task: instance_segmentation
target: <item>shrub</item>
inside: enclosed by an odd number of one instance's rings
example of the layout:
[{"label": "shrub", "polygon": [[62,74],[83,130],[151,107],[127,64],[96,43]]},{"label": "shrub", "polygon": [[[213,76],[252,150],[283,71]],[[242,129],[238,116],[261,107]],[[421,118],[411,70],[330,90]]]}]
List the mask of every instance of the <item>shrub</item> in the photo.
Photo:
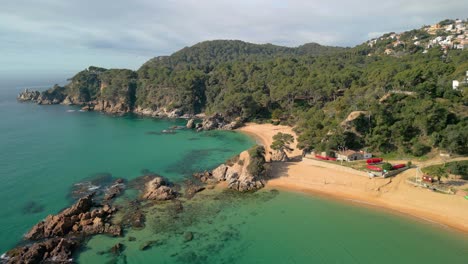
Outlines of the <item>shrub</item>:
[{"label": "shrub", "polygon": [[264,166],[265,162],[265,150],[263,146],[255,145],[257,146],[252,147],[248,152],[250,156],[250,162],[248,166],[247,167],[247,171],[254,176],[258,176],[262,174],[265,170]]},{"label": "shrub", "polygon": [[468,161],[461,161],[459,162],[453,162],[448,164],[448,170],[451,174],[460,175],[463,179],[468,180]]},{"label": "shrub", "polygon": [[393,169],[393,165],[389,163],[385,163],[382,165],[382,169],[387,171],[391,171]]},{"label": "shrub", "polygon": [[431,147],[428,146],[421,143],[416,143],[415,145],[414,143],[412,150],[412,154],[417,157],[423,156],[424,155],[431,151]]}]

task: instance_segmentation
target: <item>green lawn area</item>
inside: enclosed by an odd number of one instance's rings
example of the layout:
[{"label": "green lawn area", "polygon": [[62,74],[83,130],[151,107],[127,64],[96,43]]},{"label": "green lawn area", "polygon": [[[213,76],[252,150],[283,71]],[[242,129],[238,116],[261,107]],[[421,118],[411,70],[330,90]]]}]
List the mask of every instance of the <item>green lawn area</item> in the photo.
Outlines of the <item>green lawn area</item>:
[{"label": "green lawn area", "polygon": [[468,180],[468,161],[454,161],[456,162],[451,162],[444,164],[430,166],[422,169],[423,173],[436,177],[447,177],[449,174],[460,175],[463,179]]},{"label": "green lawn area", "polygon": [[425,161],[429,159],[429,158],[431,158],[426,155],[419,157],[414,156],[410,154],[403,154],[396,152],[389,152],[389,153],[378,155],[378,157],[382,158],[387,161],[392,160],[412,160]]}]

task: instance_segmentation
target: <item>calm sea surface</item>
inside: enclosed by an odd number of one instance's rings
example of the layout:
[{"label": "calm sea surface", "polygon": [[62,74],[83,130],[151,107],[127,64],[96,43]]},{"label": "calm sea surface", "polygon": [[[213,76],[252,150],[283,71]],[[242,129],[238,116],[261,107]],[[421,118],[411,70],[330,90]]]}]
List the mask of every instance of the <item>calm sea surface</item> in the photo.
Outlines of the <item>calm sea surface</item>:
[{"label": "calm sea surface", "polygon": [[[127,230],[124,237],[95,236],[87,244],[85,248],[76,258],[80,263],[102,263],[110,261],[117,263],[457,263],[468,264],[468,238],[449,230],[392,214],[321,198],[286,192],[265,190],[252,194],[240,194],[228,191],[208,190],[182,203],[183,210],[175,210],[173,203],[141,207],[146,216],[145,228]],[[177,182],[183,181],[193,172],[212,168],[253,145],[254,141],[239,133],[223,131],[197,133],[179,129],[176,134],[159,134],[163,129],[185,124],[183,120],[157,120],[132,116],[115,117],[97,113],[79,112],[76,107],[60,106],[40,106],[33,104],[16,102],[16,94],[22,86],[21,82],[0,83],[0,199],[2,207],[0,211],[0,251],[4,252],[20,241],[23,234],[34,224],[49,214],[57,212],[74,202],[69,193],[73,185],[86,179],[106,174],[130,180],[142,175],[144,171],[155,172]],[[130,190],[117,201],[124,207],[138,194]],[[117,243],[123,243],[124,249],[120,255],[112,255],[108,249]],[[188,233],[194,236],[192,240],[186,238]],[[146,250],[142,250],[143,245],[149,245]]]}]

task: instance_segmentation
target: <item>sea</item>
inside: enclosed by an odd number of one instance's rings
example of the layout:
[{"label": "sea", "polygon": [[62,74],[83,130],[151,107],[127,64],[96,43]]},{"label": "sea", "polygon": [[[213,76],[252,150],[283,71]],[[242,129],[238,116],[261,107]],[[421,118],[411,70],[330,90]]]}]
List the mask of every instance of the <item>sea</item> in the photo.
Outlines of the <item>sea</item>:
[{"label": "sea", "polygon": [[[90,238],[73,259],[79,263],[399,263],[468,263],[468,236],[440,225],[366,205],[311,195],[272,189],[267,189],[251,193],[239,193],[219,188],[208,189],[189,199],[182,199],[178,202],[134,204],[139,195],[138,188],[129,189],[116,200],[121,212],[118,217],[124,219],[137,210],[145,214],[144,226],[126,228],[123,237],[100,235]],[[149,172],[163,176],[177,184],[192,180],[192,173],[211,169],[254,145],[256,140],[237,132],[227,131],[198,132],[179,128],[172,133],[163,133],[164,130],[186,125],[183,119],[155,119],[131,115],[115,116],[94,112],[80,112],[78,107],[60,105],[42,106],[31,103],[19,103],[16,99],[18,92],[24,88],[45,89],[56,83],[64,83],[65,79],[45,78],[38,82],[19,80],[0,81],[0,254],[24,242],[21,237],[35,224],[50,214],[56,214],[76,201],[73,191],[81,184],[91,182],[93,189],[107,181],[123,177],[128,183]],[[122,250],[119,254],[109,249],[120,242]]]}]

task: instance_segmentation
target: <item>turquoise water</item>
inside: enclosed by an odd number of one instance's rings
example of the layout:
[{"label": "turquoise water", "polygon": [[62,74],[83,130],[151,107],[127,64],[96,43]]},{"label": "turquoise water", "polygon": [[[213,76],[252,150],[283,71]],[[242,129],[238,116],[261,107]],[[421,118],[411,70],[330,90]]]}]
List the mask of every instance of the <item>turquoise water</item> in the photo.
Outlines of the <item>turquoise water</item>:
[{"label": "turquoise water", "polygon": [[[141,207],[146,216],[145,229],[127,229],[123,238],[111,238],[103,235],[93,237],[76,259],[82,263],[344,263],[468,263],[468,238],[464,235],[406,217],[327,199],[274,190],[265,190],[252,194],[243,194],[215,189],[202,192],[190,200],[181,199],[182,210],[173,202]],[[223,131],[200,133],[179,129],[176,134],[162,135],[158,132],[172,126],[185,124],[180,120],[154,120],[132,116],[114,117],[97,113],[70,112],[77,108],[62,106],[40,106],[33,104],[18,104],[15,99],[17,91],[0,86],[0,197],[3,207],[0,213],[0,251],[4,252],[15,245],[30,227],[48,214],[56,212],[74,202],[69,196],[71,185],[86,178],[105,173],[128,179],[137,178],[145,170],[153,171],[176,181],[182,180],[192,172],[211,168],[252,145],[253,141],[241,134]],[[128,192],[118,200],[125,208],[116,217],[116,221],[132,209],[125,206],[135,192]],[[109,254],[108,249],[117,243],[123,243],[124,249],[120,255]],[[184,237],[190,231],[193,235],[193,240],[185,242]],[[150,242],[152,246],[143,251],[139,248]]]},{"label": "turquoise water", "polygon": [[[122,117],[114,117],[94,112],[66,112],[77,108],[57,105],[51,106],[41,106],[34,104],[16,102],[16,91],[0,90],[0,198],[3,204],[0,214],[0,252],[4,252],[20,240],[22,235],[34,224],[50,213],[55,213],[73,202],[69,197],[70,187],[81,180],[96,174],[109,173],[116,177],[131,179],[142,175],[142,170],[152,171],[176,181],[195,171],[210,169],[253,145],[253,141],[242,134],[224,131],[197,133],[186,130],[179,130],[176,134],[158,135],[159,132],[172,126],[185,124],[184,120],[156,120],[132,116]],[[34,203],[37,213],[27,212],[27,206]]]}]

